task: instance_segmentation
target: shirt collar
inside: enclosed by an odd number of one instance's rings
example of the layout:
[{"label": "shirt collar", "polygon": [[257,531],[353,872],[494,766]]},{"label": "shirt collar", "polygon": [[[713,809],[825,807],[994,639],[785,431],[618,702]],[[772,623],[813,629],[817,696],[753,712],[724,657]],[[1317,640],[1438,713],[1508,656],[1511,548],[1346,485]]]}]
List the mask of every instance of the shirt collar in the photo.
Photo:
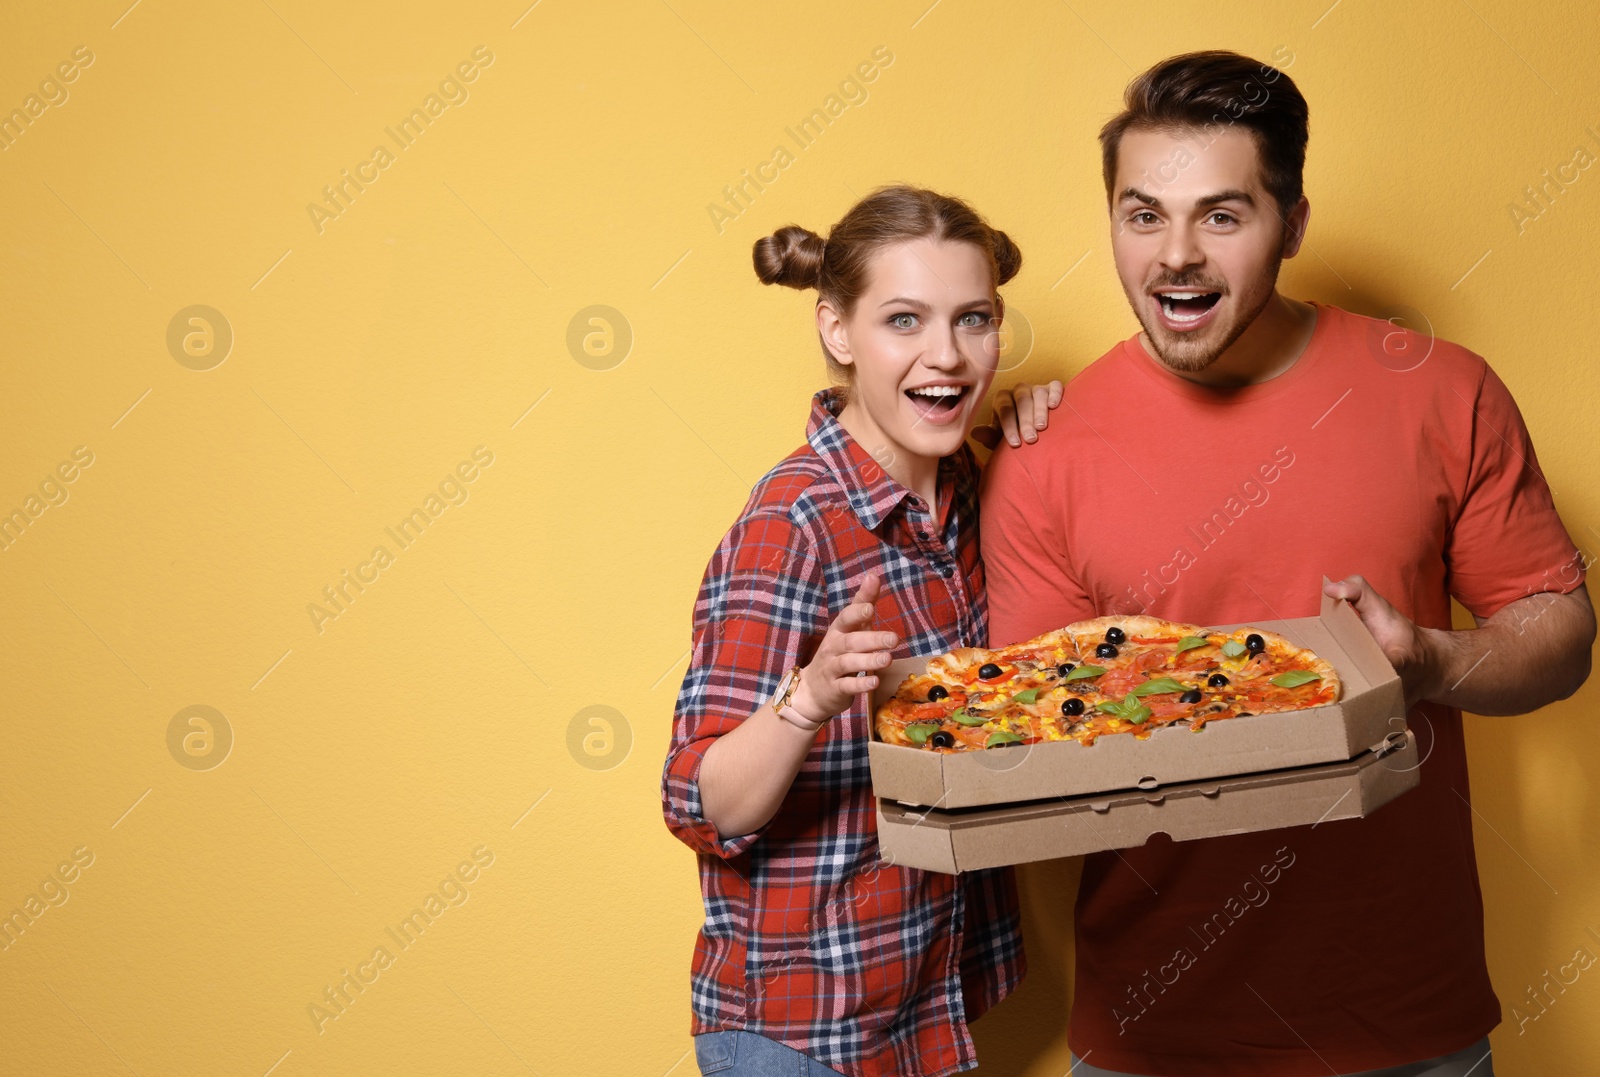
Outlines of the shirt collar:
[{"label": "shirt collar", "polygon": [[[845,403],[844,391],[830,387],[815,394],[807,429],[807,441],[839,482],[852,509],[868,530],[874,530],[904,500],[915,496],[912,491],[889,476],[882,466],[845,431],[837,418]],[[950,470],[952,461],[941,460],[941,475]]]}]

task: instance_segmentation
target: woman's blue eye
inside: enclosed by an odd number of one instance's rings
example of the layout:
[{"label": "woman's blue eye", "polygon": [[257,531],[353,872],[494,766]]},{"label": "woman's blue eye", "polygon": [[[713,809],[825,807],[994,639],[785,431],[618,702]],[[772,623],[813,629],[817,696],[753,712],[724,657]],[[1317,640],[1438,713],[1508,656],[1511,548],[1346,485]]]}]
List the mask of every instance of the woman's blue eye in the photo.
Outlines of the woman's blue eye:
[{"label": "woman's blue eye", "polygon": [[890,323],[897,328],[904,329],[911,329],[916,327],[916,315],[908,313],[902,313],[891,316]]},{"label": "woman's blue eye", "polygon": [[981,312],[973,311],[962,315],[957,324],[967,327],[979,327],[987,324],[989,320],[988,316]]}]

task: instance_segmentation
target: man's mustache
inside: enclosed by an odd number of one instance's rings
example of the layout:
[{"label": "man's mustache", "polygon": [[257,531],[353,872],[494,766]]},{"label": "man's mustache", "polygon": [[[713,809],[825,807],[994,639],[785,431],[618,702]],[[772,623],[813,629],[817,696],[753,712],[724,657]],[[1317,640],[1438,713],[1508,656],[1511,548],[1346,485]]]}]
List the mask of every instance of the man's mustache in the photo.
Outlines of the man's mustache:
[{"label": "man's mustache", "polygon": [[1207,292],[1216,292],[1226,294],[1227,290],[1225,282],[1212,282],[1196,279],[1174,278],[1164,278],[1151,283],[1147,288],[1147,292],[1152,292],[1164,288],[1173,288]]}]

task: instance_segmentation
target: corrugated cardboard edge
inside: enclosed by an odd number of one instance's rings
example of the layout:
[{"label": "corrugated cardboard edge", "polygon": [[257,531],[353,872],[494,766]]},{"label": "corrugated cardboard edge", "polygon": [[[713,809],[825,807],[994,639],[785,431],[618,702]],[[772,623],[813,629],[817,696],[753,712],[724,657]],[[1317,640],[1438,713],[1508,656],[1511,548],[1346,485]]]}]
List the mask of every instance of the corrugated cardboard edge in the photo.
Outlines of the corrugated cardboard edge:
[{"label": "corrugated cardboard edge", "polygon": [[1385,753],[1369,752],[1353,760],[1226,779],[1198,781],[1146,793],[1124,792],[961,812],[907,808],[880,800],[878,809],[879,853],[886,862],[908,867],[951,873],[1141,846],[1155,833],[1165,833],[1177,841],[1326,823],[1369,815],[1421,782],[1415,736],[1409,730],[1391,737]]}]

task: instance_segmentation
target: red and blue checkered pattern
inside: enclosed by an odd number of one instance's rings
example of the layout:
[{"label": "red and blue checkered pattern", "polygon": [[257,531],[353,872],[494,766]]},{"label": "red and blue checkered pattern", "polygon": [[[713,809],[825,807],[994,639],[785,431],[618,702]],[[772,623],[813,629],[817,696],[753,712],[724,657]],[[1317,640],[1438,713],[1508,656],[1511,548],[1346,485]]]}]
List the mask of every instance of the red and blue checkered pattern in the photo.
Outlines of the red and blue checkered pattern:
[{"label": "red and blue checkered pattern", "polygon": [[693,655],[678,697],[672,741],[663,774],[663,807],[668,829],[697,852],[705,911],[692,965],[692,1034],[741,1028],[783,1042],[852,1077],[935,1076],[973,1067],[976,1060],[967,1024],[1010,992],[1025,971],[1015,884],[1010,869],[953,876],[903,868],[880,861],[868,760],[870,714],[864,698],[824,727],[775,818],[757,833],[722,839],[703,816],[698,784],[699,765],[709,745],[769,700],[784,672],[809,660],[831,622],[870,571],[882,578],[875,628],[896,632],[903,641],[895,657],[934,655],[987,642],[987,614],[977,532],[977,463],[966,449],[940,463],[939,504],[933,507],[893,479],[837,422],[842,394],[828,389],[815,397],[805,445],[765,475],[710,561],[695,607]]}]

